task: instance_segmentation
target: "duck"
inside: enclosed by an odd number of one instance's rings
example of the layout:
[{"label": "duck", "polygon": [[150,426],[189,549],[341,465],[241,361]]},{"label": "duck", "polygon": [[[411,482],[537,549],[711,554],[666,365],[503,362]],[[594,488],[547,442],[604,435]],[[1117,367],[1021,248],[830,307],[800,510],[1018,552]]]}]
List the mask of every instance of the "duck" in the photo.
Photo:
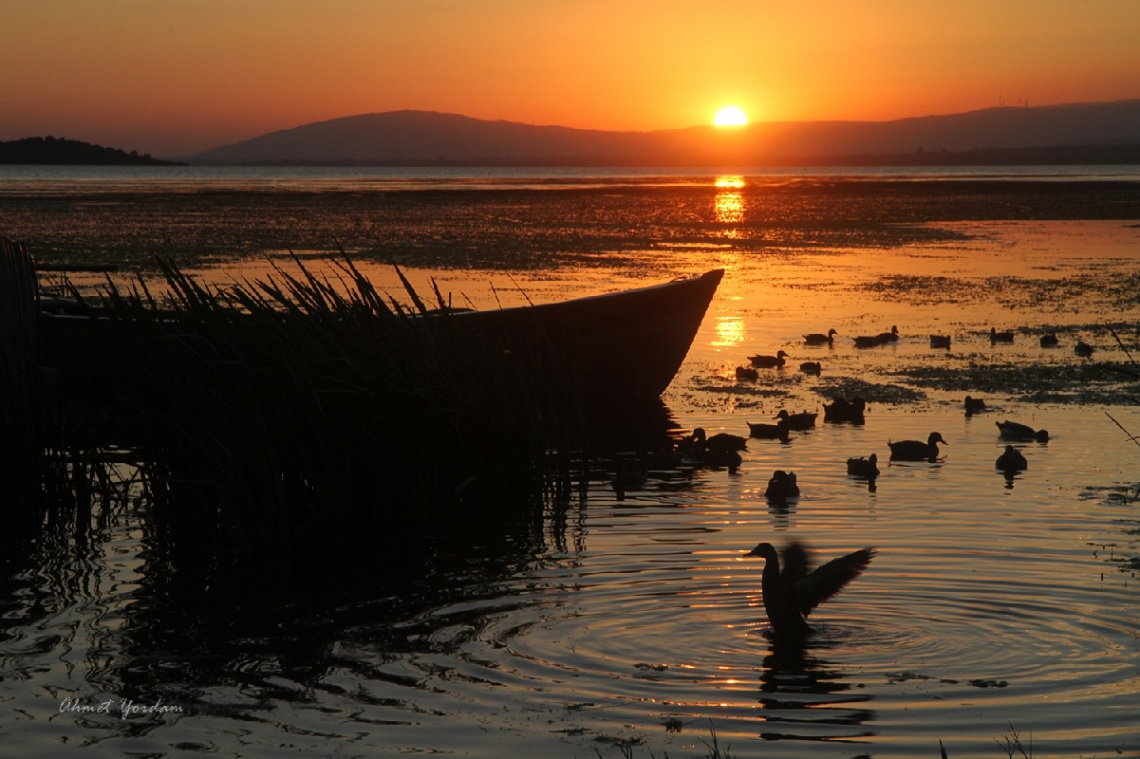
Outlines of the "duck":
[{"label": "duck", "polygon": [[678,442],[677,451],[684,459],[710,466],[727,468],[730,474],[734,474],[743,461],[739,451],[747,449],[746,445],[747,441],[744,437],[723,432],[708,436],[704,428],[696,427],[690,435],[684,437]]},{"label": "duck", "polygon": [[1089,344],[1080,339],[1076,345],[1074,351],[1078,356],[1085,357],[1091,357],[1095,349]]},{"label": "duck", "polygon": [[890,332],[883,332],[876,336],[880,344],[884,344],[890,342],[897,342],[899,338],[898,326],[892,325]]},{"label": "duck", "polygon": [[812,375],[819,376],[822,370],[821,363],[809,361],[800,364],[799,368],[801,372]]},{"label": "duck", "polygon": [[1015,422],[1007,421],[995,422],[999,429],[999,436],[1003,439],[1013,441],[1020,441],[1024,442],[1028,441],[1047,442],[1049,438],[1049,433],[1046,429],[1035,430],[1027,425]]},{"label": "duck", "polygon": [[828,334],[816,333],[805,334],[803,337],[806,345],[832,345],[834,338],[838,333],[835,329],[829,329]]},{"label": "duck", "polygon": [[864,399],[857,397],[849,401],[842,398],[835,398],[831,405],[824,403],[824,421],[837,422],[848,422],[862,424],[866,421],[864,415],[866,404]]},{"label": "duck", "polygon": [[762,595],[766,614],[774,636],[785,641],[800,642],[813,632],[806,619],[815,607],[839,593],[844,587],[863,572],[877,553],[874,547],[864,548],[831,560],[817,568],[811,569],[807,548],[797,542],[790,543],[783,551],[784,566],[781,572],[779,555],[771,543],[762,542],[746,555],[760,557],[766,560],[762,576]]},{"label": "duck", "polygon": [[1010,330],[998,332],[995,327],[991,327],[990,338],[991,344],[1000,343],[1013,343],[1014,339],[1014,333]]},{"label": "duck", "polygon": [[1005,450],[998,458],[995,463],[996,469],[1006,472],[1024,471],[1029,467],[1025,456],[1012,445],[1007,444]]},{"label": "duck", "polygon": [[735,370],[735,375],[737,380],[756,381],[759,377],[758,371],[754,368],[739,366]]},{"label": "duck", "polygon": [[787,443],[789,439],[789,426],[785,421],[781,420],[775,424],[757,423],[746,422],[750,430],[750,437],[761,439],[777,439]]},{"label": "duck", "polygon": [[788,355],[785,351],[779,350],[775,356],[766,356],[760,355],[750,356],[749,359],[753,367],[762,368],[782,368]]},{"label": "duck", "polygon": [[802,431],[814,428],[818,413],[805,411],[796,413],[790,413],[786,410],[782,410],[774,417],[786,425],[789,430],[793,430]]},{"label": "duck", "polygon": [[721,432],[706,438],[704,444],[706,452],[716,452],[739,451],[747,449],[747,439],[742,436],[729,433]]},{"label": "duck", "polygon": [[1053,333],[1048,333],[1040,336],[1040,345],[1044,348],[1048,348],[1057,347],[1059,343],[1057,336]]},{"label": "duck", "polygon": [[937,349],[949,349],[951,346],[951,335],[944,335],[930,334],[930,347]]},{"label": "duck", "polygon": [[872,480],[874,479],[881,473],[877,467],[877,454],[873,453],[867,457],[847,458],[847,474],[863,479]]},{"label": "duck", "polygon": [[906,440],[895,442],[887,442],[891,451],[890,460],[907,461],[934,461],[939,454],[938,443],[947,444],[939,432],[931,432],[926,442],[911,440]]},{"label": "duck", "polygon": [[705,465],[715,468],[722,468],[727,469],[730,475],[735,475],[744,461],[738,450],[730,449],[723,449],[721,450],[711,450],[706,452],[702,460]]},{"label": "duck", "polygon": [[775,501],[782,501],[800,496],[800,491],[795,473],[782,470],[776,470],[768,483],[765,493],[767,499]]},{"label": "duck", "polygon": [[964,399],[964,406],[966,415],[969,416],[986,411],[986,405],[984,400],[980,398],[974,398],[968,395]]}]

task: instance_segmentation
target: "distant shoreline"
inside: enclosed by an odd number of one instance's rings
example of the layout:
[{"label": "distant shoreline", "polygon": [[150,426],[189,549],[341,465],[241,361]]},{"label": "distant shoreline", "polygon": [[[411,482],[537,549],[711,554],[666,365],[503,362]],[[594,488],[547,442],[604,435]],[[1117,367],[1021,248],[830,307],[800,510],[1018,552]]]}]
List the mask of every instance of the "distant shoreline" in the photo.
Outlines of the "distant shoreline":
[{"label": "distant shoreline", "polygon": [[165,166],[186,165],[179,162],[154,158],[149,154],[140,155],[135,151],[127,152],[121,149],[109,148],[80,141],[49,136],[27,138],[11,141],[0,141],[0,165],[96,166]]},{"label": "distant shoreline", "polygon": [[[1140,165],[1140,144],[1134,145],[1088,146],[1070,145],[1021,148],[991,148],[962,151],[917,151],[906,153],[798,157],[762,160],[749,164],[758,168],[881,167],[1044,166],[1100,165]],[[599,168],[696,167],[708,165],[702,160],[685,161],[657,156],[636,160],[564,158],[544,156],[521,158],[462,159],[458,158],[365,160],[346,159],[341,161],[269,160],[247,161],[190,161],[187,165],[213,167],[338,167],[417,168],[514,168],[518,167],[553,168]]]}]

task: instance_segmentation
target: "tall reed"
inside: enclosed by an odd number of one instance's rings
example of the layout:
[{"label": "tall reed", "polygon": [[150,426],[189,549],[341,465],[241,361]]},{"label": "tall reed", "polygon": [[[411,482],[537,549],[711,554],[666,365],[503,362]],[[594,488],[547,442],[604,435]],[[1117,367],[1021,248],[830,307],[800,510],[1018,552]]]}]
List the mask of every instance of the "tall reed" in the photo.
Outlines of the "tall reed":
[{"label": "tall reed", "polygon": [[319,277],[298,261],[296,275],[277,268],[271,277],[221,288],[204,285],[162,261],[168,294],[159,298],[142,279],[127,287],[107,282],[93,352],[81,356],[84,406],[97,408],[102,433],[136,449],[156,502],[154,511],[160,534],[191,561],[202,550],[277,568],[332,564],[349,571],[380,556],[400,559],[441,540],[536,540],[541,533],[544,450],[570,445],[581,416],[572,381],[562,388],[536,387],[528,366],[462,327],[462,317],[433,313],[409,284],[410,307],[379,293],[348,259],[337,262],[335,277]]}]

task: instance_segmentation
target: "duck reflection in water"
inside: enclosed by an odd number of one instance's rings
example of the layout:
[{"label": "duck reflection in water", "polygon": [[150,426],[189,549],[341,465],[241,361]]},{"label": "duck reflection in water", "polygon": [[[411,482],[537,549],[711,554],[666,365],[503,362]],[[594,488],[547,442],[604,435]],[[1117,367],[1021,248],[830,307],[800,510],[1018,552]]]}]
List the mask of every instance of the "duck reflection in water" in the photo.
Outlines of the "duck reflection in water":
[{"label": "duck reflection in water", "polygon": [[802,740],[850,739],[875,735],[865,725],[874,721],[875,712],[859,706],[871,700],[871,696],[864,693],[854,693],[844,674],[834,668],[833,664],[810,654],[808,648],[801,642],[775,639],[769,654],[764,657],[760,683],[759,701],[763,709],[764,728],[759,735],[763,740]]}]

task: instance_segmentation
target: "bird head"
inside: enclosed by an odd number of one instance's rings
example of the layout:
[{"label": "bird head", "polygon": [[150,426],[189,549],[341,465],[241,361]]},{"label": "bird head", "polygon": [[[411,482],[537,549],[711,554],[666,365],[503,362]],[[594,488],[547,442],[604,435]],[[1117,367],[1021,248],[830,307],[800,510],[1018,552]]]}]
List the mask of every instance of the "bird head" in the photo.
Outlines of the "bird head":
[{"label": "bird head", "polygon": [[767,542],[761,542],[750,552],[746,556],[756,556],[768,559],[778,560],[778,556],[776,550],[773,545]]}]

